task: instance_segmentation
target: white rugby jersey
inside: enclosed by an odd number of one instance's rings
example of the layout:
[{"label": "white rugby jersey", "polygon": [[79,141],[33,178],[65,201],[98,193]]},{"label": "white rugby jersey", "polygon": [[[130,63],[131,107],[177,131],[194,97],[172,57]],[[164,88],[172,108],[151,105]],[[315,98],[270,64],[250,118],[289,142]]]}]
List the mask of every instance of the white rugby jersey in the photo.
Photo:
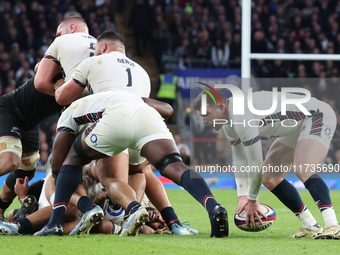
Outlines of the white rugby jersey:
[{"label": "white rugby jersey", "polygon": [[77,84],[83,87],[87,87],[90,94],[106,91],[119,90],[128,92],[141,97],[149,97],[151,88],[150,78],[145,70],[138,64],[125,56],[125,54],[115,51],[105,54],[104,54],[87,59],[81,63],[75,71],[72,77]]},{"label": "white rugby jersey", "polygon": [[92,36],[85,33],[74,33],[72,34],[68,34],[57,37],[49,47],[46,52],[44,57],[50,59],[54,61],[63,68],[65,75],[65,82],[71,79],[73,73],[77,66],[85,59],[90,57],[94,55],[94,46],[97,40]]},{"label": "white rugby jersey", "polygon": [[65,130],[73,134],[77,135],[84,131],[88,126],[88,124],[92,124],[102,117],[103,114],[107,107],[113,108],[126,107],[132,107],[145,106],[144,100],[140,97],[138,97],[130,93],[125,92],[121,91],[108,91],[104,93],[99,93],[87,96],[77,100],[72,103],[62,114],[58,121],[57,128],[57,132]]},{"label": "white rugby jersey", "polygon": [[[313,118],[313,122],[317,123],[320,118],[324,113],[320,112],[319,108],[320,106],[317,99],[312,97],[308,102],[302,104],[313,116],[307,116],[294,104],[287,104],[286,109],[286,115],[282,115],[281,110],[281,92],[277,92],[277,108],[273,113],[266,115],[257,115],[250,112],[247,103],[244,108],[244,115],[233,115],[233,98],[230,98],[229,105],[229,117],[228,124],[223,126],[223,130],[230,141],[236,143],[243,142],[245,146],[249,146],[261,138],[266,140],[268,139],[272,139],[289,135],[293,133],[300,132],[301,128],[299,124],[307,117]],[[267,110],[271,108],[272,104],[272,92],[264,91],[252,93],[254,109],[261,110]],[[306,96],[294,94],[288,94],[287,99],[300,99]],[[319,131],[319,129],[315,129],[315,133]],[[247,102],[247,96],[245,97],[245,102]],[[259,126],[257,127],[249,127],[252,126]]]},{"label": "white rugby jersey", "polygon": [[[262,182],[262,173],[250,172],[246,172],[249,178],[248,187],[247,180],[238,178],[245,175],[240,170],[242,166],[257,167],[260,169],[263,162],[262,148],[260,138],[264,140],[287,136],[301,132],[301,122],[306,118],[312,118],[312,125],[311,134],[316,135],[320,135],[323,115],[324,113],[317,108],[323,103],[312,97],[307,103],[302,104],[312,115],[307,117],[295,104],[288,104],[286,107],[286,115],[282,115],[281,110],[281,92],[277,92],[277,108],[273,113],[266,115],[257,115],[250,112],[247,102],[247,97],[245,97],[244,115],[233,115],[233,98],[229,98],[229,115],[228,124],[223,125],[223,131],[232,145],[234,164],[238,173],[235,173],[236,180],[238,187],[245,187],[242,192],[238,191],[239,196],[248,194],[248,198],[254,200],[258,198]],[[258,110],[267,110],[271,108],[273,100],[272,97],[273,92],[261,91],[252,94],[254,108]],[[293,94],[288,94],[287,99],[296,99],[303,98],[304,96]]]}]

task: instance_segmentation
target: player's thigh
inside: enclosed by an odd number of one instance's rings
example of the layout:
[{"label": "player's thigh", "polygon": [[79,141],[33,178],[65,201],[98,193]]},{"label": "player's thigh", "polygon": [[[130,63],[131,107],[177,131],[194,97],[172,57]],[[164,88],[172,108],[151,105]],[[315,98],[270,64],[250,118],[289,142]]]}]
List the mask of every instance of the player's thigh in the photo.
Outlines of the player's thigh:
[{"label": "player's thigh", "polygon": [[321,164],[327,155],[328,149],[322,144],[312,139],[303,139],[299,140],[295,151],[294,160],[294,164],[296,168],[295,174],[303,183],[311,176],[323,168]]},{"label": "player's thigh", "polygon": [[17,138],[12,136],[1,136],[0,139],[0,176],[14,171],[18,169],[20,165],[21,161],[22,149],[21,141]]},{"label": "player's thigh", "polygon": [[270,191],[274,188],[282,181],[284,177],[289,171],[293,163],[294,157],[294,150],[288,141],[283,138],[279,138],[274,141],[270,148],[264,161],[264,168],[265,170],[264,174],[263,183]]},{"label": "player's thigh", "polygon": [[53,144],[52,163],[51,162],[52,167],[52,171],[56,174],[59,170],[69,151],[74,141],[74,135],[67,131],[59,131],[56,136]]},{"label": "player's thigh", "polygon": [[116,155],[116,156],[98,160],[97,163],[97,168],[98,176],[100,181],[105,187],[105,183],[108,179],[112,179],[122,181],[126,183],[128,183],[129,163],[128,165],[129,158],[128,154],[127,154],[123,152]]},{"label": "player's thigh", "polygon": [[296,174],[300,179],[303,183],[305,181],[319,169],[323,167],[319,164],[321,164],[327,155],[331,141],[333,137],[336,127],[336,116],[334,112],[331,107],[327,104],[323,102],[319,101],[318,104],[319,113],[316,114],[308,119],[304,120],[303,125],[297,144],[294,157],[294,163],[297,169]]},{"label": "player's thigh", "polygon": [[22,151],[23,151],[21,142],[20,140],[23,135],[23,131],[20,127],[20,122],[15,114],[11,112],[5,111],[0,105],[0,175],[2,175],[16,170],[19,166],[21,162]]}]

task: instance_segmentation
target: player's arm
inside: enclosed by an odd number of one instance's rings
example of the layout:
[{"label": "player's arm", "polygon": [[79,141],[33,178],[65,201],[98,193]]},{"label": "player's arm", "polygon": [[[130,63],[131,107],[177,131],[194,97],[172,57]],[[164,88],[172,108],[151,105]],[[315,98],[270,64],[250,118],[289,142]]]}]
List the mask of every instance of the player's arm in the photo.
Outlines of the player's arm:
[{"label": "player's arm", "polygon": [[[247,226],[249,226],[250,221],[255,229],[255,217],[257,218],[262,226],[262,222],[260,216],[261,214],[265,219],[266,217],[260,210],[258,199],[262,184],[263,179],[262,166],[263,162],[262,155],[262,147],[259,135],[258,133],[254,132],[255,136],[252,138],[245,141],[241,140],[243,144],[245,153],[248,161],[248,177],[249,183],[248,194],[247,199],[248,197],[248,202],[245,208],[247,214],[246,219]],[[253,132],[249,131],[248,133],[252,134]]]},{"label": "player's arm", "polygon": [[246,212],[246,222],[248,227],[250,221],[255,229],[255,218],[257,218],[262,225],[262,222],[260,216],[261,214],[265,219],[266,217],[260,210],[258,199],[260,191],[262,184],[263,177],[262,168],[263,161],[262,154],[262,147],[258,130],[258,128],[247,125],[247,120],[255,118],[252,113],[248,112],[243,116],[234,116],[234,123],[239,123],[234,125],[234,130],[236,134],[236,137],[239,137],[243,147],[246,158],[247,158],[248,164],[243,166],[243,170],[247,172],[249,184],[247,197],[248,201],[244,208]]},{"label": "player's arm", "polygon": [[46,94],[54,96],[54,84],[53,79],[59,72],[61,67],[59,62],[57,59],[58,45],[57,47],[56,39],[50,46],[46,52],[45,56],[44,57],[40,62],[37,69],[37,73],[34,80],[35,88],[39,91]]},{"label": "player's arm", "polygon": [[85,59],[76,69],[73,74],[71,79],[61,86],[55,91],[55,94],[56,102],[61,105],[68,105],[78,98],[79,97],[80,97],[87,85],[87,79],[89,74],[89,70],[91,66],[91,58],[87,59]]},{"label": "player's arm", "polygon": [[247,158],[242,144],[239,139],[232,140],[234,139],[231,138],[227,138],[231,140],[232,147],[231,145],[232,150],[233,160],[233,166],[237,169],[234,173],[237,190],[238,201],[238,205],[236,209],[236,213],[238,213],[242,212],[245,206],[248,202],[248,198],[247,197],[248,195],[249,181],[247,172],[243,171],[241,171],[241,167],[243,166],[247,166],[248,164]]},{"label": "player's arm", "polygon": [[68,105],[78,98],[81,95],[85,88],[85,85],[82,84],[78,81],[74,79],[70,79],[70,80],[65,83],[65,84],[61,86],[55,91],[55,95],[56,101],[59,105],[64,105],[62,106]]},{"label": "player's arm", "polygon": [[166,120],[171,116],[173,112],[173,108],[167,103],[166,103],[156,100],[148,98],[143,98],[144,101],[150,106],[156,109],[162,117]]}]

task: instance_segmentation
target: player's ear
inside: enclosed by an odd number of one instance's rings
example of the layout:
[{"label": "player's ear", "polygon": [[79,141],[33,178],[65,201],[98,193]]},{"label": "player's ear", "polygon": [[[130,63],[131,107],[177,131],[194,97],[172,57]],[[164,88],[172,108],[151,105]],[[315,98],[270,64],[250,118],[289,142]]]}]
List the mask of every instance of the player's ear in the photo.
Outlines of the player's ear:
[{"label": "player's ear", "polygon": [[76,30],[76,25],[72,23],[72,25],[71,23],[69,27],[70,29],[70,33],[74,33]]},{"label": "player's ear", "polygon": [[226,105],[225,104],[221,104],[220,103],[219,108],[221,112],[221,113],[225,113],[226,109]]},{"label": "player's ear", "polygon": [[101,52],[104,53],[106,52],[108,47],[106,43],[104,41],[101,46]]}]

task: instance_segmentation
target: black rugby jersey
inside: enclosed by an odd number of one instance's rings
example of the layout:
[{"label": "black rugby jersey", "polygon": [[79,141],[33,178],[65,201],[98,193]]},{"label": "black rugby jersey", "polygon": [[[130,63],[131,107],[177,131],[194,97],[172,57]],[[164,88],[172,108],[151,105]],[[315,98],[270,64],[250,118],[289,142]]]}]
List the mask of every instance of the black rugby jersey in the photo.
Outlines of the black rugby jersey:
[{"label": "black rugby jersey", "polygon": [[46,94],[40,92],[35,88],[34,84],[34,80],[35,76],[34,76],[24,84],[15,90],[1,97],[0,98],[0,110],[7,110],[15,113],[19,115],[21,120],[25,123],[25,127],[21,128],[29,129],[34,127],[41,123],[45,119],[55,114],[63,109],[63,106],[60,106],[56,101],[54,96],[50,96]]}]

